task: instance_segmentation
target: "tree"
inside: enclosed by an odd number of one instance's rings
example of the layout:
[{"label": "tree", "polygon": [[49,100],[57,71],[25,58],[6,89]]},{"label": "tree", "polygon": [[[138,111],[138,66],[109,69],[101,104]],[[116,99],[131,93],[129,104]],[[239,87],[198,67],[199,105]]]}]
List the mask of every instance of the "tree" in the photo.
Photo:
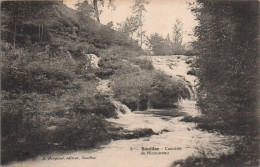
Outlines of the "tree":
[{"label": "tree", "polygon": [[149,38],[146,40],[148,40],[148,44],[152,52],[156,55],[165,55],[170,54],[170,43],[165,39],[157,33],[153,33],[155,34],[151,34]]},{"label": "tree", "polygon": [[137,37],[140,38],[140,47],[142,47],[143,42],[143,38],[145,34],[145,31],[143,31],[144,19],[144,12],[146,12],[145,4],[146,5],[147,5],[152,1],[150,0],[135,0],[135,4],[132,7],[132,11],[135,16],[136,19],[137,17],[138,23],[138,30]]},{"label": "tree", "polygon": [[195,30],[198,41],[194,43],[195,48],[198,53],[198,58],[196,65],[199,69],[198,77],[200,82],[199,95],[198,103],[205,114],[215,119],[220,119],[229,128],[237,132],[248,132],[253,130],[257,123],[256,117],[257,103],[257,97],[259,93],[259,37],[259,31],[258,27],[259,19],[259,2],[245,2],[241,1],[235,2],[225,2],[219,1],[211,2],[203,0],[199,0],[200,6],[193,9],[199,23]]},{"label": "tree", "polygon": [[169,32],[166,37],[166,41],[169,43],[171,43]]},{"label": "tree", "polygon": [[78,14],[82,14],[84,16],[90,17],[94,17],[94,9],[92,5],[90,4],[88,4],[90,3],[86,0],[80,3],[79,1],[77,4],[76,4],[78,12]]},{"label": "tree", "polygon": [[13,39],[13,47],[17,46],[16,45],[17,35],[17,28],[18,22],[21,22],[25,16],[26,14],[26,7],[28,7],[28,2],[12,2],[4,1],[1,6],[2,20],[3,18],[1,26],[5,29],[2,30],[2,32],[10,34],[11,35],[6,35]]},{"label": "tree", "polygon": [[172,53],[175,54],[181,54],[183,51],[182,41],[183,35],[183,27],[182,29],[183,23],[180,21],[182,20],[177,19],[174,25],[173,30],[173,41],[171,49],[172,47]]},{"label": "tree", "polygon": [[[44,33],[44,21],[42,18],[42,13],[49,5],[53,5],[55,2],[48,1],[44,2],[26,1],[3,1],[1,4],[1,13],[3,17],[2,18],[2,24],[1,24],[4,29],[2,29],[2,35],[7,38],[5,40],[13,44],[15,48],[16,44],[22,41],[24,42],[25,34],[24,29],[26,25],[25,23],[29,24],[34,28],[36,28],[38,32],[37,37],[37,41],[42,41]],[[32,36],[32,32],[28,32],[27,36]],[[32,18],[34,20],[34,24],[31,23]],[[19,42],[18,37],[20,37],[20,41]]]},{"label": "tree", "polygon": [[[90,12],[89,11],[93,12],[96,19],[100,24],[100,20],[99,16],[101,11],[100,11],[98,6],[100,6],[98,5],[104,6],[104,0],[90,0],[90,3],[89,1],[89,0],[85,0],[82,2],[78,2],[76,6],[78,6],[80,8],[88,8],[91,10],[87,10],[86,12]],[[112,7],[111,6],[114,8],[115,8],[114,5],[114,0],[109,0],[108,7]],[[91,6],[91,9],[89,8],[89,4],[91,4],[92,8]]]},{"label": "tree", "polygon": [[119,26],[118,30],[123,33],[127,36],[129,36],[132,40],[134,32],[136,32],[139,26],[139,22],[137,18],[135,16],[131,15],[131,16],[126,18],[126,19],[123,23],[119,23],[118,26]]},{"label": "tree", "polygon": [[173,43],[176,44],[182,44],[183,32],[182,33],[183,29],[183,22],[182,24],[181,20],[177,19],[174,25],[173,30]]}]

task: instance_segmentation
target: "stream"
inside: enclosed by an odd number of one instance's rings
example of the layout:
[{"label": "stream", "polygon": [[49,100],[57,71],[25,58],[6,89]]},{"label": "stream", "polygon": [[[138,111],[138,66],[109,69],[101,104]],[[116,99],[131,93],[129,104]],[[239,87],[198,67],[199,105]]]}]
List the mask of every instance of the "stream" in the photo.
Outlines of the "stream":
[{"label": "stream", "polygon": [[[150,114],[143,114],[140,112],[128,112],[119,115],[119,119],[111,118],[107,120],[113,122],[120,124],[126,129],[133,130],[143,128],[150,128],[155,132],[160,134],[136,139],[125,139],[113,141],[108,144],[100,146],[99,148],[83,151],[79,151],[64,153],[55,153],[24,161],[17,163],[10,164],[7,166],[32,167],[169,167],[174,161],[184,159],[190,156],[198,156],[217,157],[223,154],[231,154],[234,150],[232,144],[236,138],[235,136],[225,136],[215,132],[209,132],[196,129],[196,123],[190,123],[179,121],[184,117],[157,116]],[[184,112],[192,116],[199,116],[200,112],[196,106],[196,94],[195,87],[197,83],[196,77],[191,75],[186,75],[190,67],[185,61],[193,59],[193,57],[183,56],[153,56],[151,57],[145,57],[152,61],[155,68],[162,71],[171,76],[184,79],[190,85],[189,89],[193,95],[190,100],[184,99],[180,101],[179,108],[180,112]],[[107,86],[108,81],[102,80],[100,89]],[[126,108],[122,103],[115,101],[114,105]],[[53,160],[45,160],[52,156]],[[111,90],[104,90],[106,94]],[[163,130],[168,130],[162,133]]]}]

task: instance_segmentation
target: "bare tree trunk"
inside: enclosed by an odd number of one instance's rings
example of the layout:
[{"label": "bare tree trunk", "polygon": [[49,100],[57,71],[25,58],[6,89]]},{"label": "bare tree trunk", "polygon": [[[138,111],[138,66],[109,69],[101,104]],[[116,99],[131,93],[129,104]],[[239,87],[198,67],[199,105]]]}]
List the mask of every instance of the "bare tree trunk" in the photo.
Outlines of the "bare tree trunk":
[{"label": "bare tree trunk", "polygon": [[143,38],[142,25],[141,27],[141,33],[140,46],[142,49]]},{"label": "bare tree trunk", "polygon": [[152,109],[151,101],[151,97],[152,96],[148,95],[147,105],[147,109]]},{"label": "bare tree trunk", "polygon": [[97,5],[98,1],[99,0],[93,0],[94,9],[96,18],[99,23],[100,23],[99,14],[98,7],[98,3]]},{"label": "bare tree trunk", "polygon": [[140,47],[142,48],[143,38],[143,16],[141,12],[141,25],[140,29],[141,29],[140,35],[141,35]]},{"label": "bare tree trunk", "polygon": [[140,96],[138,97],[137,106],[137,111],[140,111],[140,105],[141,107],[140,103],[141,99],[140,101]]}]

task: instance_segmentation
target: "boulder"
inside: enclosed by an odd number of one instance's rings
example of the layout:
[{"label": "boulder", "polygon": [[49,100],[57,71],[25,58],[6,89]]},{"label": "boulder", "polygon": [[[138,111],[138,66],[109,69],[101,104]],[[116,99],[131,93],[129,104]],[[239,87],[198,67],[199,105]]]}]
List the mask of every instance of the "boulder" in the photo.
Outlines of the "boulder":
[{"label": "boulder", "polygon": [[86,71],[88,69],[95,69],[99,68],[98,63],[99,63],[99,59],[101,59],[94,54],[85,54],[86,60],[87,58],[86,69],[85,67]]}]

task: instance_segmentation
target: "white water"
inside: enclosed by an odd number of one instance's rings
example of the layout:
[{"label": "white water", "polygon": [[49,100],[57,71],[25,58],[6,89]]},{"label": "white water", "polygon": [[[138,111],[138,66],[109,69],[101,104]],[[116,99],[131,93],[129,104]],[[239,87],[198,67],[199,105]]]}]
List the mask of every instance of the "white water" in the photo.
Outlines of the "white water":
[{"label": "white water", "polygon": [[[171,76],[176,77],[182,80],[184,79],[189,82],[193,89],[191,91],[188,86],[187,88],[190,90],[191,96],[193,100],[196,99],[195,86],[197,85],[197,81],[196,77],[191,75],[187,75],[187,71],[188,72],[190,68],[189,65],[191,64],[186,64],[186,60],[194,60],[195,58],[195,57],[180,55],[177,56],[154,56],[150,57],[151,62],[152,61],[155,68]],[[185,83],[186,85],[188,84],[186,83]]]},{"label": "white water", "polygon": [[[174,117],[176,118],[165,116],[157,117],[150,114],[141,114],[130,113],[126,114],[121,114],[120,119],[107,119],[110,121],[118,123],[127,129],[132,130],[142,128],[151,128],[155,132],[160,132],[165,129],[169,131],[161,134],[137,139],[112,141],[111,143],[101,146],[101,148],[85,151],[78,151],[67,153],[53,154],[39,157],[34,160],[29,160],[8,165],[8,166],[31,167],[167,167],[177,160],[184,159],[191,155],[200,156],[201,154],[205,154],[209,157],[217,157],[222,154],[228,154],[233,152],[233,148],[231,144],[235,137],[229,136],[224,136],[217,133],[210,133],[206,131],[197,130],[194,123],[189,123],[178,121],[183,117]],[[188,57],[181,56],[178,60],[176,56],[168,56],[166,57],[151,57],[155,68],[160,70],[172,76],[180,75],[182,76],[193,85],[195,85],[195,76],[187,76],[188,66],[185,61]],[[193,116],[199,115],[200,113],[194,104],[196,104],[194,100],[182,100],[180,107],[181,111]],[[159,151],[150,151],[156,154],[160,152],[166,152],[169,154],[165,155],[141,155],[142,147],[148,148],[153,147],[159,148]],[[101,80],[98,89],[110,95],[111,91],[106,80]],[[65,157],[79,157],[81,160],[43,160],[43,157]],[[95,159],[82,159],[81,156],[88,157],[95,157]],[[166,147],[176,149],[174,150],[165,150]]]},{"label": "white water", "polygon": [[114,105],[116,109],[116,111],[119,117],[122,117],[124,113],[125,114],[130,114],[132,113],[130,109],[125,105],[121,103],[121,102],[114,99],[113,96],[113,91],[110,87],[109,84],[110,84],[109,80],[100,80],[99,83],[98,87],[97,85],[97,90],[101,92],[104,95],[108,95],[110,98],[110,100]]}]

